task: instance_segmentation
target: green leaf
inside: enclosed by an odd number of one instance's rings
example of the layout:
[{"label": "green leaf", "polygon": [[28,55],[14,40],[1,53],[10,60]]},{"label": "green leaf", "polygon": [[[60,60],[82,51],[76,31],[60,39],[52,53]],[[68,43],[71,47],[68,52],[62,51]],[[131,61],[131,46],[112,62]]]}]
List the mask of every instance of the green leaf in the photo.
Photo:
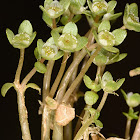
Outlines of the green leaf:
[{"label": "green leaf", "polygon": [[130,30],[133,30],[137,32],[140,32],[140,23],[132,21],[130,18],[128,18],[126,28]]},{"label": "green leaf", "polygon": [[107,71],[103,74],[102,81],[104,85],[104,82],[113,81],[113,78],[110,72]]},{"label": "green leaf", "polygon": [[58,45],[58,40],[60,36],[60,35],[56,30],[52,30],[51,33],[51,34],[56,45]]},{"label": "green leaf", "polygon": [[100,120],[96,120],[94,121],[97,127],[102,128],[103,128],[103,124]]},{"label": "green leaf", "polygon": [[127,55],[127,53],[124,53],[120,54],[118,59],[117,62],[118,62],[124,59]]},{"label": "green leaf", "polygon": [[82,18],[82,15],[76,15],[72,18],[72,22],[76,23],[77,22]]},{"label": "green leaf", "polygon": [[30,37],[30,41],[29,45],[32,43],[35,38],[37,33],[35,32],[34,31]]},{"label": "green leaf", "polygon": [[46,44],[41,40],[43,39],[38,39],[37,42],[37,46],[39,54],[41,53],[41,50],[44,44]]},{"label": "green leaf", "polygon": [[43,6],[39,5],[41,6],[39,6],[40,8],[43,12],[43,13],[42,17],[45,23],[46,23],[51,29],[53,25],[53,22],[51,18],[46,14],[46,11]]},{"label": "green leaf", "polygon": [[92,32],[95,39],[97,43],[99,43],[98,38],[97,32],[93,29]]},{"label": "green leaf", "polygon": [[127,20],[129,15],[129,4],[127,3],[125,7],[123,19],[124,26],[125,25],[127,24]]},{"label": "green leaf", "polygon": [[113,11],[117,4],[117,1],[110,1],[109,0],[108,5],[107,13],[109,13]]},{"label": "green leaf", "polygon": [[6,83],[2,86],[1,91],[1,93],[4,98],[8,90],[12,87],[14,87],[14,84],[12,83]]},{"label": "green leaf", "polygon": [[50,60],[57,60],[61,58],[64,54],[64,52],[62,51],[58,51],[58,53]]},{"label": "green leaf", "polygon": [[87,45],[88,41],[89,40],[85,37],[80,37],[77,39],[78,43],[78,44],[75,50],[75,51],[79,51],[80,50]]},{"label": "green leaf", "polygon": [[106,47],[104,46],[103,48],[110,52],[114,53],[118,53],[119,51],[120,50],[114,47]]},{"label": "green leaf", "polygon": [[129,10],[130,14],[132,14],[137,17],[138,17],[138,5],[135,3],[133,3],[129,5]]},{"label": "green leaf", "polygon": [[41,56],[39,52],[38,53],[38,48],[36,47],[34,51],[35,58],[38,60],[42,59],[41,58]]},{"label": "green leaf", "polygon": [[125,100],[128,100],[126,99],[128,98],[126,93],[122,88],[121,90],[121,91]]},{"label": "green leaf", "polygon": [[112,92],[116,91],[117,87],[117,85],[115,81],[108,81],[108,83],[107,81],[105,85],[102,85],[102,87],[104,91],[105,92],[110,93],[114,93]]},{"label": "green leaf", "polygon": [[121,44],[123,42],[127,35],[127,31],[123,29],[116,29],[112,32],[115,37],[115,44],[116,46]]},{"label": "green leaf", "polygon": [[10,43],[11,45],[12,43],[12,39],[13,41],[14,34],[11,30],[7,28],[6,30],[6,34],[8,39]]},{"label": "green leaf", "polygon": [[103,18],[103,20],[115,20],[122,15],[122,12],[114,14],[109,13],[105,14]]},{"label": "green leaf", "polygon": [[115,90],[117,90],[121,87],[125,80],[125,78],[123,78],[121,79],[116,82],[117,86],[117,89]]},{"label": "green leaf", "polygon": [[87,0],[87,3],[90,10],[92,11],[92,2],[89,0]]},{"label": "green leaf", "polygon": [[110,27],[110,22],[107,20],[103,20],[99,26],[98,29],[98,33],[104,30],[110,31],[111,25]]},{"label": "green leaf", "polygon": [[89,76],[85,75],[83,78],[85,84],[87,88],[92,89],[93,85],[93,81],[91,80]]},{"label": "green leaf", "polygon": [[30,83],[26,85],[26,90],[27,88],[31,88],[37,90],[38,90],[38,91],[41,96],[41,88],[37,85],[34,83]]},{"label": "green leaf", "polygon": [[84,99],[86,103],[86,104],[91,105],[95,104],[97,101],[99,97],[98,94],[92,91],[87,91],[85,94]]},{"label": "green leaf", "polygon": [[29,20],[24,20],[20,25],[18,31],[18,33],[24,33],[24,32],[30,35],[31,36],[33,32],[33,28]]},{"label": "green leaf", "polygon": [[47,70],[45,64],[43,64],[40,62],[35,62],[34,67],[35,65],[36,70],[40,73],[45,73]]},{"label": "green leaf", "polygon": [[62,5],[63,9],[67,10],[68,9],[70,4],[70,0],[60,0],[60,4]]},{"label": "green leaf", "polygon": [[[68,22],[69,16],[65,15],[64,14],[61,18],[61,20],[60,20],[63,25],[66,25]],[[73,22],[74,22],[74,21],[73,20]]]},{"label": "green leaf", "polygon": [[65,33],[70,34],[76,36],[78,32],[78,29],[76,24],[72,22],[70,22],[66,24],[64,28],[62,33],[65,34]]}]

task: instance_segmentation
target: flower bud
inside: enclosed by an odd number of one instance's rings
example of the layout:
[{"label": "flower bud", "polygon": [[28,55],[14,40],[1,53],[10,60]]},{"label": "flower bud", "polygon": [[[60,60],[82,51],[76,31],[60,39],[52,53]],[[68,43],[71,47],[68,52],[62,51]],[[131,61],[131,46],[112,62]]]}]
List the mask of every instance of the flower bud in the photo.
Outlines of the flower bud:
[{"label": "flower bud", "polygon": [[97,101],[99,97],[98,94],[94,93],[96,92],[91,91],[87,91],[85,94],[84,99],[86,103],[86,104],[91,105],[95,104]]},{"label": "flower bud", "polygon": [[136,106],[140,105],[140,94],[136,93],[133,94],[131,91],[130,94],[129,92],[127,96],[128,98],[127,97],[126,101],[128,105],[128,106],[133,107],[138,107]]}]

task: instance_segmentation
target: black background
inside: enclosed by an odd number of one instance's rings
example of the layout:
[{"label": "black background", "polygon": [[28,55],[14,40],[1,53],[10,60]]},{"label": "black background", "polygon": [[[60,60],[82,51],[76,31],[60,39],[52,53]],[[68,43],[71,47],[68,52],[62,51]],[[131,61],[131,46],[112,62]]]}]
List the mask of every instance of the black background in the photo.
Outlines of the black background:
[{"label": "black background", "polygon": [[[0,6],[0,66],[1,70],[0,75],[0,88],[4,83],[9,82],[13,82],[15,72],[17,67],[19,55],[19,50],[12,47],[7,40],[5,32],[6,28],[10,28],[16,35],[18,28],[20,24],[24,19],[28,19],[32,24],[35,32],[37,30],[37,34],[36,38],[30,47],[26,49],[24,65],[22,73],[21,79],[32,69],[34,65],[35,59],[33,52],[36,46],[36,42],[38,38],[42,38],[45,42],[49,38],[50,34],[50,29],[46,25],[42,19],[42,12],[39,8],[39,5],[43,5],[43,0],[11,0],[6,1],[2,0]],[[106,70],[111,72],[115,80],[119,78],[125,77],[126,80],[122,87],[127,93],[131,91],[136,92],[140,92],[139,86],[140,80],[140,76],[130,78],[128,74],[130,70],[140,65],[139,59],[140,59],[139,53],[140,51],[140,34],[132,31],[128,31],[128,35],[124,42],[119,46],[118,46],[122,52],[128,53],[128,55],[125,59],[118,63],[111,65],[107,66]],[[8,91],[8,92],[5,98],[0,95],[0,140],[6,140],[10,139],[19,140],[21,139],[21,133],[18,118],[16,94],[13,88]],[[126,119],[122,114],[122,112],[127,112],[128,110],[127,106],[119,90],[118,93],[119,97],[111,95],[109,96],[106,104],[105,105],[100,118],[104,125],[102,132],[105,136],[109,137],[109,134],[114,133],[122,137],[124,136],[125,127],[125,123]],[[38,115],[38,109],[39,107],[38,100],[41,100],[41,96],[37,94],[37,91],[32,90],[28,89],[26,93],[26,103],[28,111],[32,138],[34,140],[40,140],[40,130],[41,116]],[[138,0],[120,0],[117,5],[116,12],[122,12],[124,8],[126,3],[130,3],[135,2],[140,6],[140,1]],[[84,35],[87,31],[89,27],[85,19],[84,19],[77,23],[80,35]],[[36,73],[33,77],[30,82],[34,82],[42,88],[42,82],[43,74]],[[123,25],[121,16],[113,26],[112,24],[112,30],[120,27]],[[83,99],[79,99],[81,104],[76,103],[76,113],[79,115],[80,110],[84,105]],[[97,68],[93,65],[94,67],[88,71],[88,75],[90,75],[93,79]],[[59,68],[59,64],[55,64],[55,70]],[[52,77],[53,80],[55,77],[55,71]],[[84,91],[88,89],[84,88],[80,89]],[[135,124],[135,120],[132,124],[134,126]],[[134,127],[132,127],[133,132]],[[102,96],[102,93],[99,95]],[[139,110],[139,108],[136,109]]]}]

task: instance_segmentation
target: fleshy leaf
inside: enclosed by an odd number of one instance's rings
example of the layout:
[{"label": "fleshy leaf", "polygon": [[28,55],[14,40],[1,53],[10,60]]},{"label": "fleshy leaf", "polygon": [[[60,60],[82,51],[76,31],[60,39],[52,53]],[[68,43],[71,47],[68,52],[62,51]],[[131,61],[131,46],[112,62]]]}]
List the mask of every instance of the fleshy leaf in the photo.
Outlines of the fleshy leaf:
[{"label": "fleshy leaf", "polygon": [[41,88],[37,85],[34,83],[30,83],[26,85],[26,90],[27,88],[31,88],[37,90],[38,90],[39,94],[41,94]]},{"label": "fleshy leaf", "polygon": [[121,90],[121,91],[125,100],[128,100],[126,99],[128,98],[126,93],[122,88]]},{"label": "fleshy leaf", "polygon": [[125,78],[123,78],[121,79],[116,82],[117,86],[117,89],[115,90],[117,90],[121,87],[125,80]]},{"label": "fleshy leaf", "polygon": [[114,53],[118,53],[119,51],[120,50],[114,47],[102,47],[105,49],[110,52]]},{"label": "fleshy leaf", "polygon": [[64,54],[64,52],[62,51],[58,51],[58,53],[50,60],[57,60],[61,58]]},{"label": "fleshy leaf", "polygon": [[109,1],[108,3],[108,7],[107,12],[109,13],[113,11],[117,4],[117,1]]},{"label": "fleshy leaf", "polygon": [[121,44],[123,42],[127,35],[127,31],[123,29],[116,29],[112,32],[115,37],[115,44],[116,46]]},{"label": "fleshy leaf", "polygon": [[135,3],[133,3],[129,5],[129,10],[130,14],[132,14],[137,17],[138,17],[138,5]]},{"label": "fleshy leaf", "polygon": [[14,84],[12,83],[6,83],[2,86],[1,91],[1,93],[4,98],[8,90],[12,87],[14,87]]},{"label": "fleshy leaf", "polygon": [[75,23],[71,22],[70,22],[66,24],[64,28],[62,33],[64,34],[65,33],[70,34],[76,36],[78,32],[78,29]]},{"label": "fleshy leaf", "polygon": [[43,6],[41,5],[39,6],[40,8],[43,12],[43,13],[42,17],[46,24],[51,28],[52,28],[53,24],[53,22],[51,18],[47,15],[45,10]]},{"label": "fleshy leaf", "polygon": [[88,87],[90,89],[92,89],[93,85],[93,81],[91,80],[89,76],[85,75],[83,78],[84,82],[87,88]]},{"label": "fleshy leaf", "polygon": [[18,31],[18,33],[24,33],[24,32],[30,35],[31,36],[33,32],[33,28],[29,20],[24,20],[20,25]]},{"label": "fleshy leaf", "polygon": [[103,18],[103,20],[115,20],[122,15],[122,12],[114,14],[109,13],[105,14]]},{"label": "fleshy leaf", "polygon": [[[68,22],[69,16],[65,15],[64,14],[61,18],[61,20],[60,20],[63,25],[66,25]],[[74,21],[73,20],[73,22],[74,22]]]},{"label": "fleshy leaf", "polygon": [[99,26],[98,29],[98,33],[104,30],[110,31],[111,25],[110,27],[110,22],[107,20],[103,20]]},{"label": "fleshy leaf", "polygon": [[118,62],[124,59],[127,55],[127,53],[124,53],[120,54],[118,59],[117,62]]},{"label": "fleshy leaf", "polygon": [[45,73],[47,70],[45,64],[43,64],[40,62],[36,62],[34,66],[35,66],[36,70],[40,73]]},{"label": "fleshy leaf", "polygon": [[37,46],[39,54],[41,53],[41,50],[44,44],[46,44],[41,40],[43,39],[38,39],[37,42]]},{"label": "fleshy leaf", "polygon": [[57,31],[53,30],[52,29],[51,34],[56,45],[58,45],[58,40],[60,36],[60,35]]},{"label": "fleshy leaf", "polygon": [[41,56],[38,51],[38,50],[37,46],[34,51],[35,58],[38,60],[42,59],[41,58]]},{"label": "fleshy leaf", "polygon": [[34,31],[30,37],[30,41],[29,45],[32,43],[35,38],[37,33],[35,32]]},{"label": "fleshy leaf", "polygon": [[82,15],[76,15],[72,18],[72,22],[76,23],[77,22],[82,18]]},{"label": "fleshy leaf", "polygon": [[11,30],[7,28],[6,30],[6,34],[8,39],[10,43],[11,44],[12,44],[12,40],[14,36],[14,34]]},{"label": "fleshy leaf", "polygon": [[87,91],[85,94],[84,99],[86,103],[86,104],[91,105],[95,104],[97,101],[99,97],[98,94],[92,91]]},{"label": "fleshy leaf", "polygon": [[105,83],[103,82],[113,81],[113,78],[110,72],[109,73],[108,71],[104,73],[102,79],[103,84]]},{"label": "fleshy leaf", "polygon": [[102,128],[103,128],[103,123],[99,120],[95,120],[94,123],[95,123],[97,127]]},{"label": "fleshy leaf", "polygon": [[70,1],[72,0],[60,0],[60,4],[62,5],[63,9],[67,10],[70,4]]},{"label": "fleshy leaf", "polygon": [[75,50],[76,51],[80,50],[81,49],[86,46],[87,42],[88,44],[88,39],[85,37],[79,37],[77,41],[78,41],[78,44]]}]

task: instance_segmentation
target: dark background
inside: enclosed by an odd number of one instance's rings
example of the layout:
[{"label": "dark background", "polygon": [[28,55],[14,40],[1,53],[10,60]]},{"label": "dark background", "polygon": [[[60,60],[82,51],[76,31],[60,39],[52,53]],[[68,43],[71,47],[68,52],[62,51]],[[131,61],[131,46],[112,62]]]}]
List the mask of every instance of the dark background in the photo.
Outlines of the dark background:
[{"label": "dark background", "polygon": [[[11,0],[6,1],[2,0],[0,6],[0,66],[1,70],[0,75],[0,88],[4,83],[9,82],[13,82],[15,73],[17,67],[19,55],[19,50],[12,47],[8,41],[5,32],[6,28],[10,28],[16,35],[19,24],[25,19],[30,20],[32,24],[35,32],[37,30],[37,34],[36,38],[30,47],[26,49],[24,65],[22,73],[21,79],[25,77],[28,72],[32,69],[34,65],[35,59],[33,52],[36,46],[36,42],[38,38],[42,38],[45,42],[49,38],[50,34],[50,29],[46,25],[42,19],[42,12],[39,8],[39,5],[43,5],[43,0]],[[131,91],[136,92],[140,92],[139,86],[140,80],[140,76],[130,78],[128,74],[131,69],[135,68],[140,65],[139,58],[140,46],[139,44],[140,40],[140,34],[132,31],[128,31],[128,35],[124,42],[119,47],[122,52],[128,53],[128,55],[125,59],[118,63],[111,65],[107,66],[106,70],[111,72],[115,80],[119,78],[125,77],[126,80],[122,87],[127,93]],[[21,139],[21,134],[20,127],[18,119],[17,104],[16,97],[16,93],[12,87],[8,92],[5,98],[0,95],[0,140],[6,140],[10,139],[19,140]],[[102,132],[107,138],[112,132],[120,136],[120,137],[124,137],[125,125],[126,118],[122,114],[122,112],[127,112],[128,110],[127,106],[119,90],[118,93],[119,97],[112,95],[109,96],[106,104],[105,105],[100,118],[104,125]],[[41,96],[38,95],[36,91],[28,89],[26,93],[26,105],[28,110],[32,139],[35,140],[40,140],[40,130],[41,116],[38,115],[38,109],[39,107],[38,100],[41,100]],[[124,8],[126,3],[130,3],[135,2],[140,6],[140,1],[138,0],[120,0],[117,5],[116,12],[122,12]],[[77,23],[79,30],[79,32],[82,36],[86,33],[89,27],[85,19],[84,19]],[[33,77],[30,82],[34,82],[42,88],[42,82],[43,74],[36,73]],[[117,21],[112,27],[112,29],[118,28],[122,26],[122,17],[117,20]],[[93,79],[97,68],[93,65],[94,67],[88,71],[88,75],[90,75]],[[76,112],[79,116],[80,109],[84,106],[84,102],[81,104],[77,103],[75,105],[77,108]],[[58,69],[59,64],[55,64],[55,69]],[[55,77],[55,70],[52,79],[56,78]],[[85,88],[80,88],[84,91],[88,89]],[[134,126],[135,124],[135,120],[132,124]],[[80,103],[84,100],[80,99]],[[132,133],[134,128],[132,127]],[[102,96],[102,93],[99,95]],[[137,108],[138,111],[140,108]]]}]

